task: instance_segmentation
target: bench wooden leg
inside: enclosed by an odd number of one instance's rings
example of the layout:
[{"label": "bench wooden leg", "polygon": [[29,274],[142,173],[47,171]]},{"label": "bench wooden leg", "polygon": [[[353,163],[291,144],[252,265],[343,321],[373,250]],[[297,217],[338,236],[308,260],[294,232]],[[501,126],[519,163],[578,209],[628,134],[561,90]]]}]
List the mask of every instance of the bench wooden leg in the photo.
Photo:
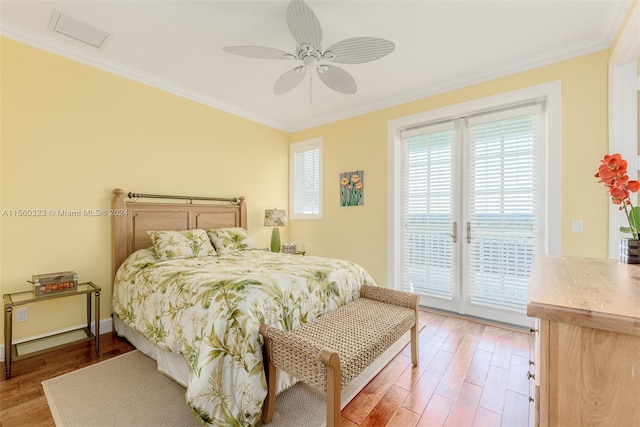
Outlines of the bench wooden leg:
[{"label": "bench wooden leg", "polygon": [[419,362],[419,345],[418,338],[419,328],[418,330],[419,322],[419,304],[420,298],[417,294],[411,295],[410,306],[415,312],[415,323],[410,332],[411,336],[411,356],[413,366],[418,366]]},{"label": "bench wooden leg", "polygon": [[339,356],[337,353],[326,350],[323,350],[321,356],[321,360],[326,366],[326,402],[327,406],[326,411],[326,423],[327,427],[340,427],[341,423],[341,370]]},{"label": "bench wooden leg", "polygon": [[276,392],[276,369],[274,365],[269,361],[267,364],[267,382],[268,388],[267,395],[264,402],[263,406],[262,415],[262,420],[264,424],[268,424],[272,421],[274,413],[275,402]]},{"label": "bench wooden leg", "polygon": [[[262,411],[262,423],[267,424],[273,420],[276,394],[276,367],[271,362],[271,340],[265,336],[265,346],[264,344],[266,360],[262,360],[266,368],[265,371],[267,383],[267,395],[264,401]],[[263,324],[260,329],[260,333],[264,335],[266,328],[263,329]]]},{"label": "bench wooden leg", "polygon": [[418,326],[414,325],[411,329],[410,333],[411,335],[411,358],[413,366],[418,366],[419,362],[418,335]]}]

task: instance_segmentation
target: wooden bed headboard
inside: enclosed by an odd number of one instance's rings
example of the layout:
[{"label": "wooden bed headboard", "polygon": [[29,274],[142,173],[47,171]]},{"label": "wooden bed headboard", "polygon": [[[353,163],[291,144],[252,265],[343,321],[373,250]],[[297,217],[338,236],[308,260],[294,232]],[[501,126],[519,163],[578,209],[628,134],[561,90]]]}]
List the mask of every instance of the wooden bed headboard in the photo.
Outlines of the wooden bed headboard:
[{"label": "wooden bed headboard", "polygon": [[[172,230],[205,229],[229,227],[238,227],[247,228],[247,213],[244,197],[239,197],[233,202],[228,201],[223,204],[200,204],[168,202],[151,203],[125,200],[125,192],[121,189],[114,189],[112,199],[112,271],[113,279],[117,270],[127,257],[137,250],[150,247],[152,242],[146,232],[152,230]],[[199,198],[183,197],[190,202]]]}]

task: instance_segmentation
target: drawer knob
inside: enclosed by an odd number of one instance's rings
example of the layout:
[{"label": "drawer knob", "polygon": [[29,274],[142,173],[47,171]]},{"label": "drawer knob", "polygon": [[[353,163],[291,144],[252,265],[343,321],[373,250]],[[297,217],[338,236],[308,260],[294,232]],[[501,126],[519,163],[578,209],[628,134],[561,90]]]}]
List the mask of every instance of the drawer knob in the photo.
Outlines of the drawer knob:
[{"label": "drawer knob", "polygon": [[529,402],[531,403],[535,402],[535,399],[533,397],[529,396]]},{"label": "drawer knob", "polygon": [[538,332],[538,329],[532,328],[531,329],[530,327],[529,332],[533,334],[534,333]]},{"label": "drawer knob", "polygon": [[534,379],[535,381],[535,374],[532,374],[529,370],[527,373],[527,377],[529,380]]},{"label": "drawer knob", "polygon": [[535,364],[536,363],[532,360],[529,360],[529,365],[534,366]]}]

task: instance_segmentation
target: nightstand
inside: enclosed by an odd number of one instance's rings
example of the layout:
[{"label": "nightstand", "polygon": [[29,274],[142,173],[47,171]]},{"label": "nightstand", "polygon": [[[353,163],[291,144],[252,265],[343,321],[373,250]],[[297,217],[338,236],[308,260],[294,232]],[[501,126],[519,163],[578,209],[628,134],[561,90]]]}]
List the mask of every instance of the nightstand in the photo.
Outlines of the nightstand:
[{"label": "nightstand", "polygon": [[[91,282],[79,283],[76,290],[68,291],[63,291],[44,296],[36,297],[33,291],[16,292],[3,295],[5,314],[4,331],[6,378],[11,378],[11,362],[20,360],[73,344],[94,340],[96,353],[99,352],[100,293],[101,288]],[[60,298],[75,296],[86,294],[87,326],[58,334],[54,334],[17,344],[12,344],[13,316],[14,307]],[[91,294],[94,294],[95,318],[95,334],[91,332]]]}]

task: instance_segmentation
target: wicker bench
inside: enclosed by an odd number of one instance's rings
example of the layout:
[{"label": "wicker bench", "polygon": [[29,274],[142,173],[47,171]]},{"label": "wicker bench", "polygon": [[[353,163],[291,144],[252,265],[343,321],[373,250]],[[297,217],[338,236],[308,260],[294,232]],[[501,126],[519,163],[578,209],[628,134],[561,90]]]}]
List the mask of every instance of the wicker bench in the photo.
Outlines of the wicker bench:
[{"label": "wicker bench", "polygon": [[260,332],[265,338],[265,349],[267,357],[266,371],[268,386],[268,393],[264,403],[262,420],[265,424],[271,421],[274,413],[276,376],[276,367],[292,375],[298,379],[326,393],[327,411],[327,426],[340,426],[341,390],[388,348],[407,332],[411,330],[411,358],[414,365],[418,365],[418,296],[407,292],[385,288],[365,285],[361,289],[359,298],[296,329],[289,331],[283,331],[265,324],[261,325]]}]

